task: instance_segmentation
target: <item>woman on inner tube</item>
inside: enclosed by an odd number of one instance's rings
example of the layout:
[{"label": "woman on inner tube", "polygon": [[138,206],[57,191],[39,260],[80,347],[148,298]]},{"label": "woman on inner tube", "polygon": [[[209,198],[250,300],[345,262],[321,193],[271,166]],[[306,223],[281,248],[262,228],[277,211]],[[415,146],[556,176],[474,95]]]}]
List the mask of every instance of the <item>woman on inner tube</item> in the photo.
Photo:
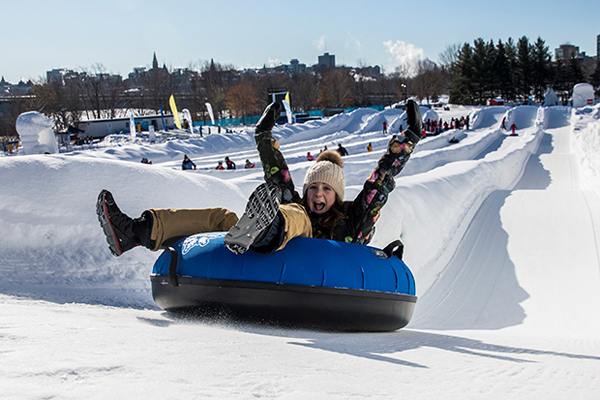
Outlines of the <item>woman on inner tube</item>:
[{"label": "woman on inner tube", "polygon": [[141,245],[155,252],[184,237],[199,233],[226,231],[225,244],[234,254],[242,254],[249,249],[262,254],[268,254],[281,249],[293,238],[299,236],[319,238],[362,244],[369,244],[382,207],[395,186],[394,177],[400,173],[422,135],[422,122],[418,105],[410,99],[406,106],[408,129],[390,140],[387,149],[366,181],[362,190],[353,201],[344,201],[345,183],[342,157],[335,151],[323,151],[305,175],[302,197],[295,189],[287,164],[271,131],[279,114],[279,103],[272,103],[266,108],[256,126],[255,139],[264,170],[266,183],[262,184],[251,194],[244,214],[240,219],[230,210],[223,208],[189,209],[152,209],[144,211],[139,218],[133,219],[121,212],[109,191],[102,189],[97,202],[97,214],[111,251],[115,256]]}]

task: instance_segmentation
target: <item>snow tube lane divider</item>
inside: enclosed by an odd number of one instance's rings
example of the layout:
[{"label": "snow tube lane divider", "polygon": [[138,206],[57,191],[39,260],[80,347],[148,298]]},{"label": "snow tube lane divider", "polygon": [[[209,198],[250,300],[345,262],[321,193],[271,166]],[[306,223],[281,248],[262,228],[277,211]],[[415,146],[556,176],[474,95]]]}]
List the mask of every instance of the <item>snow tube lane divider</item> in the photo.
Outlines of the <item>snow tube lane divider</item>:
[{"label": "snow tube lane divider", "polygon": [[388,331],[402,328],[410,321],[416,301],[414,276],[404,262],[390,253],[392,249],[381,250],[366,246],[320,239],[295,238],[282,250],[269,255],[262,255],[249,251],[240,256],[232,254],[224,245],[224,232],[194,235],[180,240],[169,249],[163,252],[156,262],[151,276],[153,296],[158,306],[167,311],[197,314],[203,316],[225,316],[291,326],[344,331]]}]

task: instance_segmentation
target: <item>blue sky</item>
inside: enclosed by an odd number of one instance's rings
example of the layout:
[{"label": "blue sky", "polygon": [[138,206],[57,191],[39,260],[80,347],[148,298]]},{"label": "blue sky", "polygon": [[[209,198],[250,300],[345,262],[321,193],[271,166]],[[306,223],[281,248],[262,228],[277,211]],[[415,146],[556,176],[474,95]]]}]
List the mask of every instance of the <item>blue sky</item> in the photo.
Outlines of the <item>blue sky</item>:
[{"label": "blue sky", "polygon": [[575,8],[568,8],[565,1],[506,0],[495,2],[469,0],[441,1],[369,1],[339,0],[303,1],[173,0],[169,2],[153,0],[57,0],[51,1],[22,0],[0,5],[3,19],[0,23],[0,75],[10,82],[45,77],[45,71],[56,68],[89,69],[100,63],[106,71],[126,76],[135,67],[149,66],[155,51],[160,63],[172,68],[196,66],[210,59],[240,68],[287,63],[294,58],[308,65],[316,64],[318,55],[324,52],[335,54],[337,64],[352,65],[379,65],[389,73],[401,64],[423,56],[436,61],[440,53],[449,46],[458,43],[472,42],[479,36],[486,41],[527,36],[533,42],[540,36],[553,53],[555,48],[564,43],[574,44],[591,56],[596,56],[596,38],[600,31],[600,0],[579,0]]}]

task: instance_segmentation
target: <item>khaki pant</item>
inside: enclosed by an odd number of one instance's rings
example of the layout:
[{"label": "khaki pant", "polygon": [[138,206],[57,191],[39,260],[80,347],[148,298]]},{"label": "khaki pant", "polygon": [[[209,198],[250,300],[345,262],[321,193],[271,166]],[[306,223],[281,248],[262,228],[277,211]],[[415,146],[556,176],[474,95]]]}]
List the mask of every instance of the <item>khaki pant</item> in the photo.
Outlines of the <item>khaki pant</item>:
[{"label": "khaki pant", "polygon": [[[153,219],[151,239],[155,243],[153,251],[161,250],[164,242],[170,239],[188,236],[199,233],[216,232],[225,232],[230,230],[239,220],[235,212],[222,208],[208,208],[206,209],[150,209]],[[292,238],[300,236],[307,237],[312,237],[312,226],[307,213],[303,206],[295,203],[288,203],[279,207],[285,221],[285,235],[282,245],[276,250],[281,250]]]}]

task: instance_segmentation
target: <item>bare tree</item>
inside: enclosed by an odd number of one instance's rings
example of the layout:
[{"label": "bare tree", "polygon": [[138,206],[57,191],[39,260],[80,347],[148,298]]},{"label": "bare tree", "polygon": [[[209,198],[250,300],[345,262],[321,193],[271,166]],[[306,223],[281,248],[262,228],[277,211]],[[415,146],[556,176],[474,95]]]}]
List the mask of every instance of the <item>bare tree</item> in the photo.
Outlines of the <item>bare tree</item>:
[{"label": "bare tree", "polygon": [[352,91],[354,82],[346,69],[333,67],[328,69],[325,73],[319,89],[319,94],[318,103],[322,108],[331,107],[349,107],[353,105],[353,100]]},{"label": "bare tree", "polygon": [[201,69],[201,77],[203,85],[205,89],[206,99],[212,106],[215,113],[220,116],[225,108],[225,94],[228,88],[237,82],[235,70],[233,66],[216,63],[212,60],[209,62],[205,62]]},{"label": "bare tree", "polygon": [[255,114],[259,112],[258,107],[259,100],[256,95],[256,91],[250,83],[241,82],[229,88],[226,95],[226,107],[237,117],[241,117],[242,121],[242,124],[245,124],[245,117]]},{"label": "bare tree", "polygon": [[459,55],[462,45],[461,43],[456,43],[447,46],[439,55],[440,64],[442,68],[444,68],[448,70],[452,70],[458,63],[459,59]]},{"label": "bare tree", "polygon": [[81,94],[81,86],[77,75],[66,77],[64,81],[56,81],[48,82],[43,80],[38,83],[33,84],[32,89],[33,96],[28,105],[29,109],[37,110],[52,118],[54,122],[54,129],[58,131],[64,130],[80,119],[82,113]]},{"label": "bare tree", "polygon": [[412,80],[412,86],[416,94],[419,99],[425,99],[429,102],[432,97],[438,97],[444,88],[444,81],[442,73],[439,67],[433,62],[431,60],[425,59],[426,60],[421,60],[417,63],[416,70],[417,74]]},{"label": "bare tree", "polygon": [[317,87],[318,81],[316,76],[308,73],[300,73],[292,76],[290,89],[292,100],[292,104],[295,109],[304,111],[308,111],[316,107],[318,96]]}]

